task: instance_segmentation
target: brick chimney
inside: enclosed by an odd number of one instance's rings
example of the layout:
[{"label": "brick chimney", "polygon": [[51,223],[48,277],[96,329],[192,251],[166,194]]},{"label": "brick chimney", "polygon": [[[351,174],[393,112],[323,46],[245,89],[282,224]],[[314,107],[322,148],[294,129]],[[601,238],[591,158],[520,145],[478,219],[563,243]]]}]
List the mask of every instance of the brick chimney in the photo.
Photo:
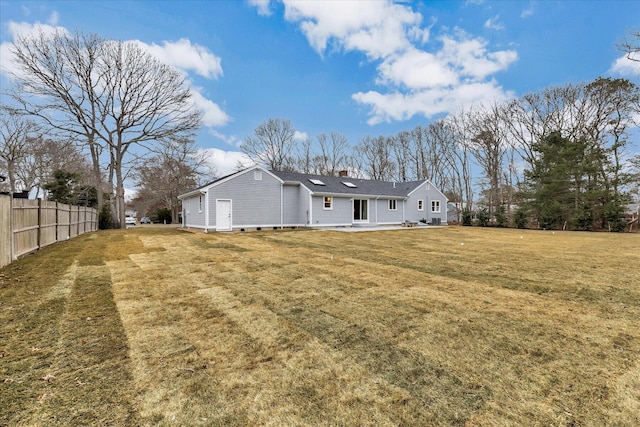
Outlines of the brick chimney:
[{"label": "brick chimney", "polygon": [[340,170],[339,173],[339,177],[348,177],[348,170]]}]

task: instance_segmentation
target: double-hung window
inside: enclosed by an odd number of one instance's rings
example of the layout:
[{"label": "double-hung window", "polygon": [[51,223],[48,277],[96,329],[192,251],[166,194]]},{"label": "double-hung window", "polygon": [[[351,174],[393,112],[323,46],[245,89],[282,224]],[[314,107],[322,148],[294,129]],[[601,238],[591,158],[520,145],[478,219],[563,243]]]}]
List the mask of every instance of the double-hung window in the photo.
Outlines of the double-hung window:
[{"label": "double-hung window", "polygon": [[423,211],[424,209],[424,201],[420,199],[419,201],[418,199],[418,211]]},{"label": "double-hung window", "polygon": [[389,210],[397,210],[397,200],[393,199],[390,199],[388,205]]},{"label": "double-hung window", "polygon": [[331,196],[324,196],[324,201],[323,205],[324,209],[328,210],[332,209],[333,199]]},{"label": "double-hung window", "polygon": [[433,200],[431,204],[431,211],[434,213],[439,213],[441,212],[440,201],[438,200]]}]

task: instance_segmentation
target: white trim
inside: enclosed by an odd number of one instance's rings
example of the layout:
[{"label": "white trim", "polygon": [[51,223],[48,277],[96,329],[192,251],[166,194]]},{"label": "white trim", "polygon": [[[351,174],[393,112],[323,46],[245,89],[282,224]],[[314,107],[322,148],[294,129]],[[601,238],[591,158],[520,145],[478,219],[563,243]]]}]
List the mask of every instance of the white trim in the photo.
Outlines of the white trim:
[{"label": "white trim", "polygon": [[205,193],[205,229],[209,229],[210,227],[209,208],[209,200],[208,193],[209,192]]},{"label": "white trim", "polygon": [[233,224],[232,227],[233,230],[237,230],[243,228],[255,228],[259,227],[263,229],[270,229],[274,228],[274,227],[278,229],[282,227],[306,227],[306,225],[302,223],[295,223],[281,224],[273,223],[271,224]]},{"label": "white trim", "polygon": [[405,210],[406,205],[406,201],[404,199],[402,202],[402,221],[405,222],[406,220],[406,208]]},{"label": "white trim", "polygon": [[418,211],[424,211],[424,199],[418,199],[417,201],[417,205]]},{"label": "white trim", "polygon": [[[364,223],[369,223],[370,221],[370,206],[369,199],[352,198],[352,207],[351,212],[352,222],[357,224]],[[363,219],[356,220],[354,217],[355,210],[355,200],[366,201],[367,206],[366,210],[367,218],[363,220]],[[360,213],[362,213],[362,203],[360,206]]]},{"label": "white trim", "polygon": [[282,225],[284,221],[284,184],[280,185],[280,211],[280,224],[281,228],[283,225]]}]

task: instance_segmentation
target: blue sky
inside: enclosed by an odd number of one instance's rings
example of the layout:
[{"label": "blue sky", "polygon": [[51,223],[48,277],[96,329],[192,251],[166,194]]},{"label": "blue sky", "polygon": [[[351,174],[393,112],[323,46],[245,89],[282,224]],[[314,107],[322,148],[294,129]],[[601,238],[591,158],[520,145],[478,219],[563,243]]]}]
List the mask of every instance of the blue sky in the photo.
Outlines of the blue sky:
[{"label": "blue sky", "polygon": [[520,96],[549,86],[591,81],[600,76],[625,77],[639,82],[640,68],[620,59],[622,55],[615,46],[629,29],[640,27],[640,1],[430,1],[419,2],[353,1],[38,1],[0,0],[0,82],[4,88],[11,84],[6,72],[11,68],[8,51],[15,34],[58,27],[123,40],[136,40],[166,62],[187,74],[197,104],[205,113],[204,126],[197,139],[198,146],[209,151],[221,175],[232,170],[240,159],[238,144],[267,118],[289,118],[300,135],[315,138],[319,133],[337,131],[347,136],[353,146],[365,135],[389,135],[428,123],[463,106]]}]

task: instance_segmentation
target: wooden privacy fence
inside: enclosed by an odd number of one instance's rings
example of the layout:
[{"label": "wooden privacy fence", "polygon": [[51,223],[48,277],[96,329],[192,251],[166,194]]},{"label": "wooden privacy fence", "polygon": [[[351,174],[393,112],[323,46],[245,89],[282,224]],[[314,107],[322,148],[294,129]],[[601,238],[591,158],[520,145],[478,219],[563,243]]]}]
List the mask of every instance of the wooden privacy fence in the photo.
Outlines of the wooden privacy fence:
[{"label": "wooden privacy fence", "polygon": [[98,215],[97,210],[93,208],[74,206],[42,200],[14,199],[5,195],[0,195],[0,267],[4,266],[21,256],[57,242],[67,240],[88,232],[98,230]]}]

